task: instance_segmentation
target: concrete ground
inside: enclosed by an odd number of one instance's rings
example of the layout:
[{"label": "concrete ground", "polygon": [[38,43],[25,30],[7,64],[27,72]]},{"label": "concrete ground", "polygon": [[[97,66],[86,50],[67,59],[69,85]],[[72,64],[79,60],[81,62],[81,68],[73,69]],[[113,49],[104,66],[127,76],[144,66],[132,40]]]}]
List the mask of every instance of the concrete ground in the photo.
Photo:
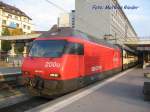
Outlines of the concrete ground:
[{"label": "concrete ground", "polygon": [[[71,96],[69,95],[68,97],[64,96],[64,98],[61,98],[53,102],[51,102],[31,110],[28,112],[150,112],[150,102],[147,102],[143,100],[143,95],[142,90],[144,81],[150,81],[149,79],[144,78],[143,73],[145,72],[141,69],[134,69],[130,71],[119,77],[114,80],[115,79],[110,79],[107,84],[103,84],[97,89],[96,89],[92,92],[91,92],[94,87],[88,88],[87,92],[91,93],[86,95],[85,96],[86,93],[81,92],[77,93],[73,96]],[[99,84],[103,82],[100,82],[96,85],[101,85]],[[83,97],[82,98],[80,94],[82,94]],[[80,95],[80,99],[79,97]]]},{"label": "concrete ground", "polygon": [[101,112],[99,111],[104,112],[150,112],[150,103],[143,101],[143,96],[142,91],[143,83],[146,79],[143,76],[143,72],[141,69],[137,69],[130,72],[124,76],[116,80],[109,84],[104,86],[104,87],[99,89],[93,93],[66,107],[59,111],[57,112]]}]

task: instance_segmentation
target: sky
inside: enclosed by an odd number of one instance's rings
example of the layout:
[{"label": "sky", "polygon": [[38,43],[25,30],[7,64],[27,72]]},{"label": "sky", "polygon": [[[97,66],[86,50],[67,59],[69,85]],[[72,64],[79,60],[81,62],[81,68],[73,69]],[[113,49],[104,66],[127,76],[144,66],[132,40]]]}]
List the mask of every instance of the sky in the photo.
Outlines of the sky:
[{"label": "sky", "polygon": [[121,5],[137,6],[140,7],[136,10],[124,10],[127,16],[134,28],[138,35],[138,36],[143,37],[149,37],[150,39],[150,8],[149,10],[150,6],[150,0],[121,0],[119,1]]},{"label": "sky", "polygon": [[[15,6],[20,9],[32,18],[34,26],[35,26],[35,30],[48,30],[52,27],[51,26],[57,23],[57,18],[61,12],[62,14],[63,12],[63,11],[53,6],[46,1],[48,0],[0,0],[11,5]],[[138,9],[131,10],[125,9],[124,10],[126,14],[138,35],[138,36],[142,37],[146,37],[150,36],[150,9],[149,11],[150,4],[150,0],[119,0],[119,3],[123,6],[127,5],[129,6],[133,6],[133,5],[138,7]],[[57,4],[64,9],[69,12],[71,10],[75,8],[75,0],[53,0],[51,1]]]}]

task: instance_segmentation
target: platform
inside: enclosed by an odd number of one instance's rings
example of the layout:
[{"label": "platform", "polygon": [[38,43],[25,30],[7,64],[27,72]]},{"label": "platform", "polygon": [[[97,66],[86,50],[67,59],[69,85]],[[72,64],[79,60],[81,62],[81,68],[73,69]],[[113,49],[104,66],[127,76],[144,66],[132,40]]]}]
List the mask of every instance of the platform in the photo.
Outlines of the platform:
[{"label": "platform", "polygon": [[[19,78],[21,77],[21,72],[20,68],[13,68],[9,67],[11,68],[7,67],[9,68],[5,67],[7,68],[0,68],[0,83],[2,82],[15,81]],[[1,86],[2,85],[0,85],[0,86]]]},{"label": "platform", "polygon": [[20,68],[16,67],[18,68],[14,67],[16,68],[10,67],[3,67],[5,68],[1,67],[0,68],[0,75],[4,75],[17,73],[21,73],[21,72]]},{"label": "platform", "polygon": [[150,81],[149,79],[147,79],[143,76],[144,70],[135,68],[130,70],[129,70],[119,74],[118,75],[103,82],[100,82],[96,84],[78,91],[79,92],[72,93],[72,95],[67,95],[48,103],[28,111],[29,112],[149,112],[150,110],[150,102],[147,102],[143,100],[143,95],[142,90],[144,81]]}]

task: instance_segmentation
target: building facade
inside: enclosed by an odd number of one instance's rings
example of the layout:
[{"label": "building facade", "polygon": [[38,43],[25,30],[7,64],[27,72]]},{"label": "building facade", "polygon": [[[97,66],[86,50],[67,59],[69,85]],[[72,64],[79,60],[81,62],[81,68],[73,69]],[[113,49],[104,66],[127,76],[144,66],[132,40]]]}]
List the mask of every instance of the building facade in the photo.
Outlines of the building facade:
[{"label": "building facade", "polygon": [[96,37],[97,38],[107,39],[113,42],[117,42],[121,43],[129,39],[137,39],[137,35],[135,31],[127,17],[120,6],[117,0],[76,0],[76,22],[75,28]]},{"label": "building facade", "polygon": [[70,27],[75,28],[75,10],[73,10],[69,13],[64,13],[60,14],[60,17],[58,19],[58,26],[61,27]]},{"label": "building facade", "polygon": [[28,34],[32,32],[33,28],[33,24],[31,23],[32,19],[19,9],[13,6],[11,6],[2,2],[0,2],[0,35],[1,35],[4,29],[5,27],[6,29],[6,27],[10,29],[10,30],[13,29],[19,28],[22,29],[22,30],[24,34]]},{"label": "building facade", "polygon": [[[32,21],[32,19],[19,9],[15,7],[2,2],[0,2],[0,35],[1,37],[3,33],[6,28],[11,32],[15,30],[16,29],[22,30],[20,31],[24,33],[22,34],[30,34],[33,30],[33,24],[31,23]],[[1,49],[1,39],[0,41],[0,51]]]}]

